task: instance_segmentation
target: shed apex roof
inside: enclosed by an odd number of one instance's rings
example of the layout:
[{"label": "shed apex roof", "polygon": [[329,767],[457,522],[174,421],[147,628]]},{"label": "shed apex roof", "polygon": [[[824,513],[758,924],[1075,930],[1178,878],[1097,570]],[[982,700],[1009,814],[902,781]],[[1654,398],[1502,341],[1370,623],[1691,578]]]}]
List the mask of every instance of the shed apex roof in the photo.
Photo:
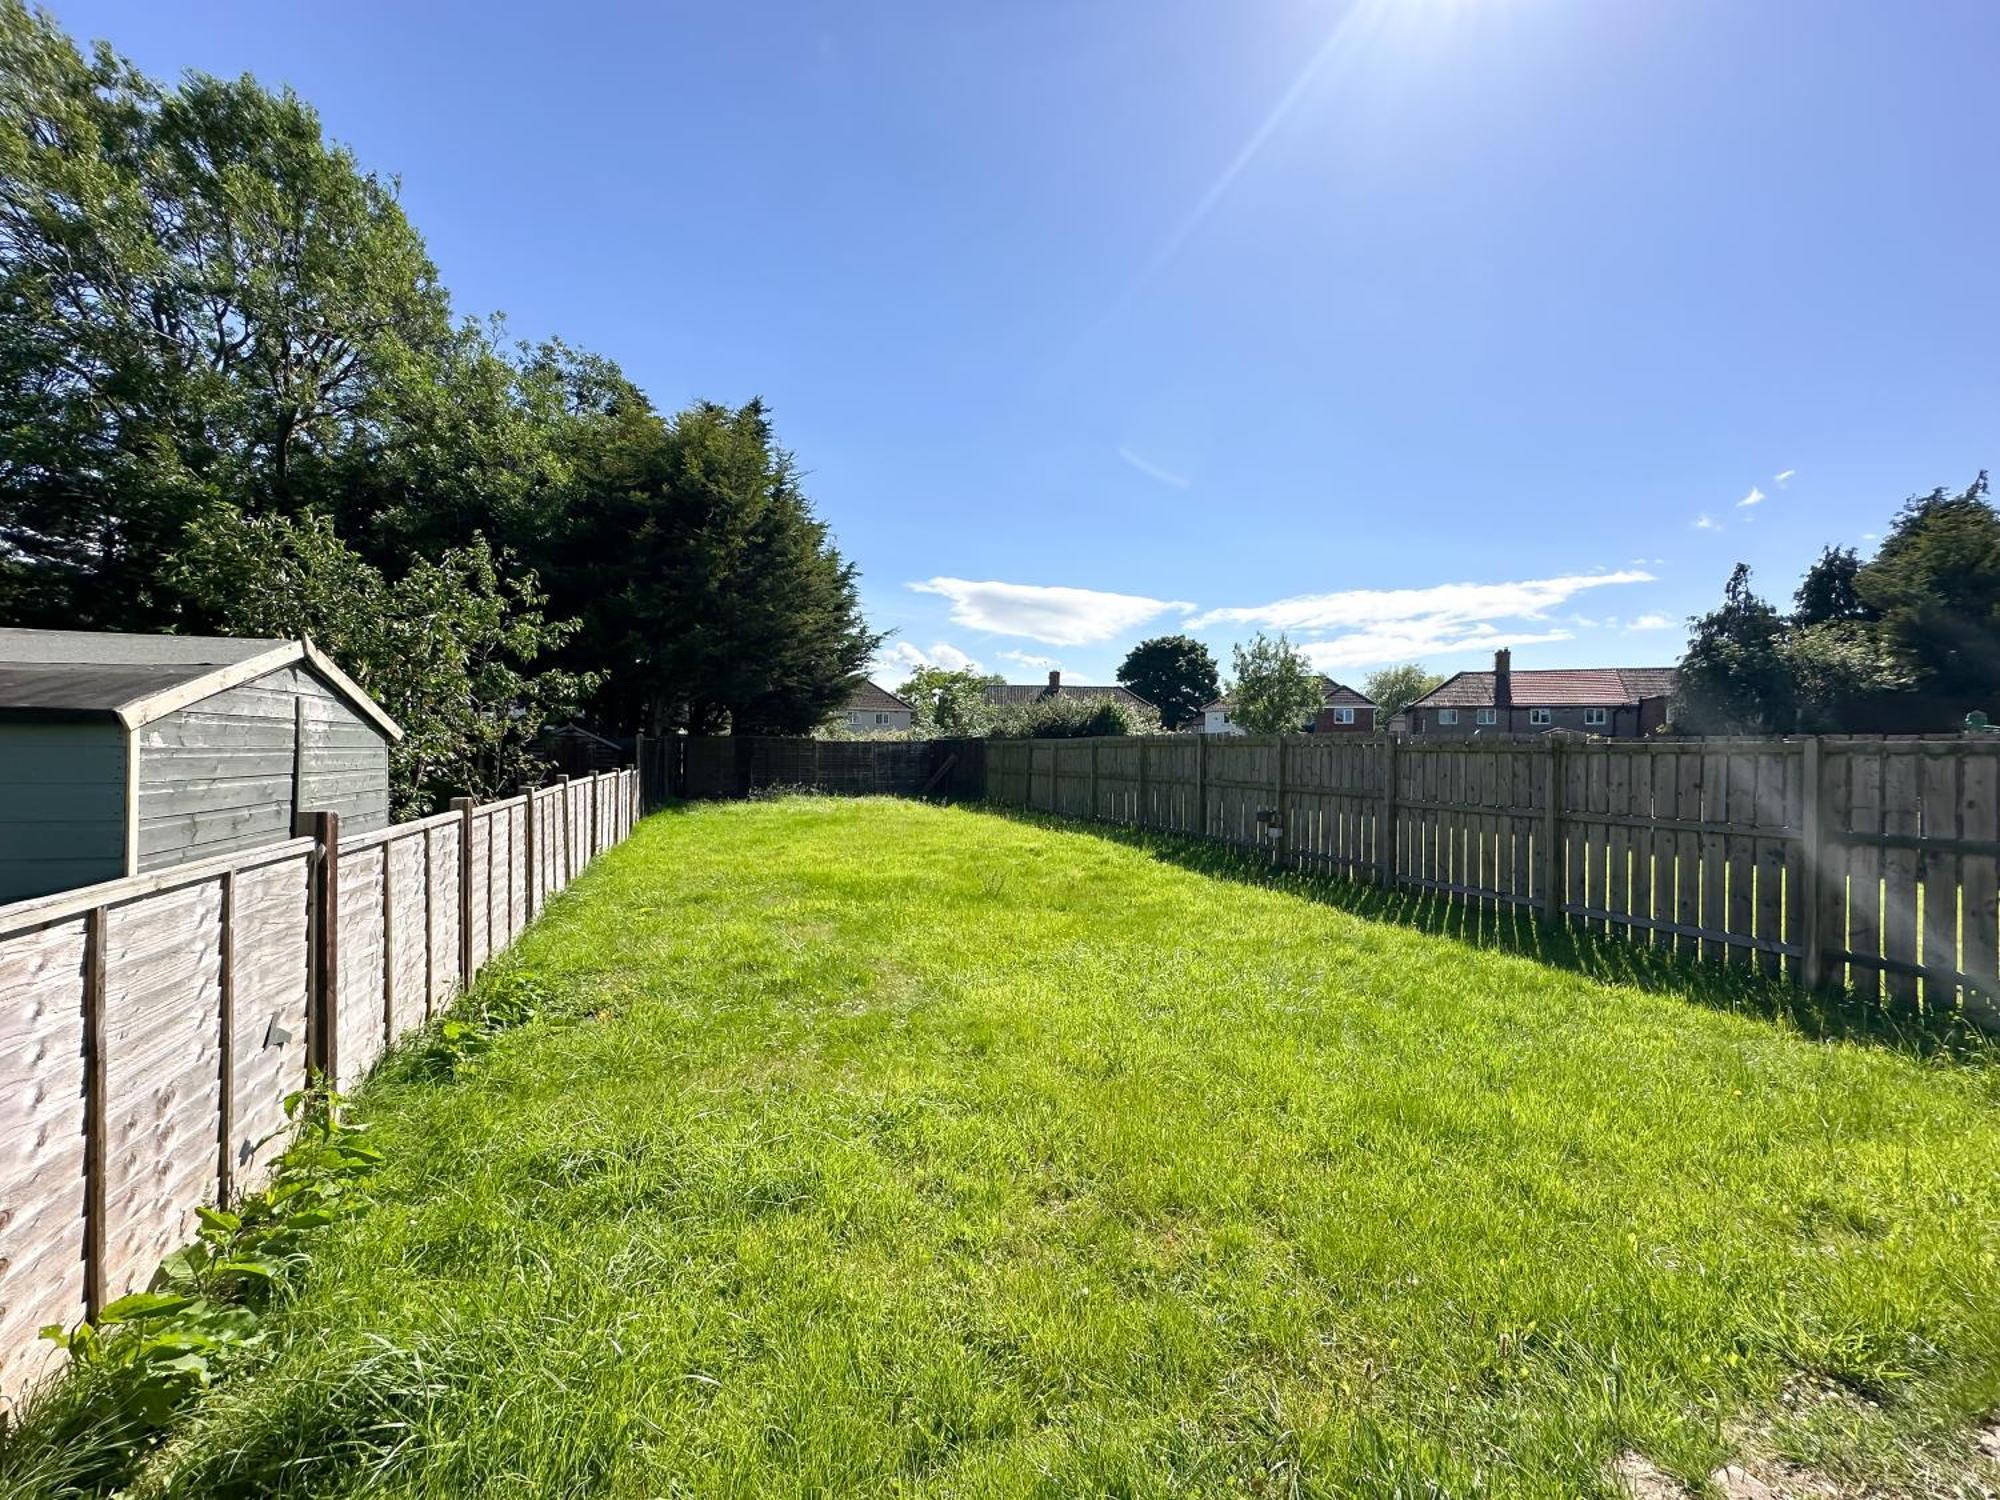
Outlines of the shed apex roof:
[{"label": "shed apex roof", "polygon": [[0,628],[0,718],[112,718],[133,729],[219,692],[296,663],[304,663],[392,741],[402,738],[401,728],[371,697],[308,639],[189,636]]}]

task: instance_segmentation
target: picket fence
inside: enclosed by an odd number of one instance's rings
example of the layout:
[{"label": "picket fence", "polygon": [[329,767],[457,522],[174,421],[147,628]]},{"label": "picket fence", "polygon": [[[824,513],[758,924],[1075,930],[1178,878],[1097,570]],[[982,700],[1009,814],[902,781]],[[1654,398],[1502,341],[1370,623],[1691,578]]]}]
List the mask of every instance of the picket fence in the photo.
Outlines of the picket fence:
[{"label": "picket fence", "polygon": [[1731,739],[1583,742],[1553,736],[1436,742],[1374,737],[1183,736],[995,742],[986,747],[986,795],[995,802],[1262,847],[1280,864],[1569,921],[1682,955],[1788,976],[1804,986],[1844,985],[1870,998],[1933,1011],[1956,1010],[1985,1029],[2000,1028],[2000,745],[1988,737]]},{"label": "picket fence", "polygon": [[447,1003],[600,851],[626,838],[642,812],[637,774],[631,770],[598,774],[485,805],[459,798],[446,813],[343,839],[333,813],[303,814],[300,838],[0,908],[0,1408],[15,1400],[49,1368],[54,1346],[36,1339],[41,1325],[70,1325],[146,1282],[161,1258],[191,1237],[196,1205],[224,1201],[257,1184],[282,1146],[283,1100],[315,1073],[352,1087],[392,1043]]}]

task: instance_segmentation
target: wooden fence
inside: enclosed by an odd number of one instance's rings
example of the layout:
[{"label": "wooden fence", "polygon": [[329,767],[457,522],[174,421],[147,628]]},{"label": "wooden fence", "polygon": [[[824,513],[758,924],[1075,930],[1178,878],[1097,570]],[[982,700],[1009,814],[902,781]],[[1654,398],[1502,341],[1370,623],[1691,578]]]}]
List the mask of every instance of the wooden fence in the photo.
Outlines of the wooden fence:
[{"label": "wooden fence", "polygon": [[0,908],[0,1404],[18,1398],[55,1357],[36,1330],[49,1323],[71,1324],[146,1282],[163,1256],[191,1237],[197,1204],[227,1201],[259,1180],[282,1145],[283,1100],[315,1071],[351,1087],[397,1037],[420,1025],[478,973],[595,854],[627,836],[641,812],[636,774],[625,770],[569,781],[486,806],[462,798],[450,812],[343,840],[333,813],[306,814],[298,839]]},{"label": "wooden fence", "polygon": [[1988,1030],[2000,1027],[2000,745],[1984,738],[1825,738],[1579,742],[1550,737],[1426,743],[1405,739],[1188,736],[988,743],[987,796],[1001,803],[1259,846],[1282,864],[1494,906],[1518,907],[1677,953],[1937,1011],[1955,1008]]},{"label": "wooden fence", "polygon": [[713,737],[687,737],[655,743],[678,750],[680,761],[673,782],[685,797],[697,799],[745,797],[767,789],[807,788],[838,795],[891,795],[975,798],[983,794],[985,740],[837,740],[745,735]]}]

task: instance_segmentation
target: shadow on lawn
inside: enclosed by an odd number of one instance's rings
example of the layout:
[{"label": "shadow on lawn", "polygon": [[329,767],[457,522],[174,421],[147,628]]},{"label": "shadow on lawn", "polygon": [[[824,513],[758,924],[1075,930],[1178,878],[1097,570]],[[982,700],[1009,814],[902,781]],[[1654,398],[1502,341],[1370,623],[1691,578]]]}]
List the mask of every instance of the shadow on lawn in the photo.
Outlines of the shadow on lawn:
[{"label": "shadow on lawn", "polygon": [[1384,888],[1339,876],[1274,868],[1254,851],[1175,833],[1077,820],[993,804],[966,804],[970,810],[1024,824],[1097,837],[1142,851],[1150,857],[1213,878],[1270,889],[1368,919],[1463,943],[1516,954],[1594,979],[1669,994],[1718,1010],[1785,1022],[1811,1038],[1871,1044],[1917,1056],[1981,1065],[2000,1063],[2000,1046],[1958,1016],[1865,999],[1849,991],[1808,993],[1752,967],[1762,956],[1737,949],[1729,965],[1689,959],[1615,935],[1589,932],[1580,923],[1553,925],[1517,908],[1457,900],[1438,892]]}]

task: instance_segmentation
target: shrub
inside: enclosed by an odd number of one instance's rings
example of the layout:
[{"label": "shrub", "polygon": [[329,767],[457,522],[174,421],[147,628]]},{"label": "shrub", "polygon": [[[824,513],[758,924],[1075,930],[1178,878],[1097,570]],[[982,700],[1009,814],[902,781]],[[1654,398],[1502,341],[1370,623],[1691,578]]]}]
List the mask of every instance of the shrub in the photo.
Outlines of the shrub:
[{"label": "shrub", "polygon": [[989,735],[994,738],[1013,739],[1071,738],[1150,734],[1161,732],[1156,714],[1118,698],[1041,697],[1029,703],[1008,706],[997,711]]}]

